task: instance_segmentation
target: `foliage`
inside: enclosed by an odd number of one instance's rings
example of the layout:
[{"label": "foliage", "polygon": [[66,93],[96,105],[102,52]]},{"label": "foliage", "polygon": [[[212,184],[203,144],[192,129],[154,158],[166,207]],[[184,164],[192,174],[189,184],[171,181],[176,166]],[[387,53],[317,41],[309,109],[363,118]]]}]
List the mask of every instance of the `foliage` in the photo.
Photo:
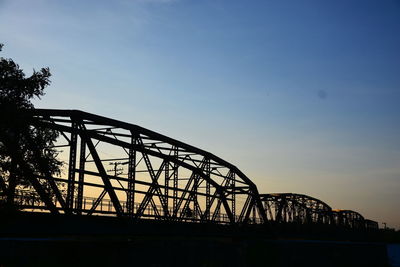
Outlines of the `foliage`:
[{"label": "foliage", "polygon": [[[23,70],[11,59],[7,59],[0,57],[0,163],[0,192],[6,192],[8,203],[13,203],[15,189],[20,186],[25,187],[31,187],[32,185],[27,177],[32,177],[32,174],[45,176],[59,174],[62,163],[56,159],[57,153],[55,149],[51,148],[58,135],[56,131],[37,126],[33,127],[29,124],[31,118],[30,113],[34,110],[34,106],[31,100],[35,98],[39,98],[44,95],[44,90],[50,83],[50,73],[49,68],[43,68],[39,71],[34,70],[32,75],[27,78]],[[41,184],[46,188],[49,188],[46,182]],[[0,52],[4,46],[0,44]]]}]

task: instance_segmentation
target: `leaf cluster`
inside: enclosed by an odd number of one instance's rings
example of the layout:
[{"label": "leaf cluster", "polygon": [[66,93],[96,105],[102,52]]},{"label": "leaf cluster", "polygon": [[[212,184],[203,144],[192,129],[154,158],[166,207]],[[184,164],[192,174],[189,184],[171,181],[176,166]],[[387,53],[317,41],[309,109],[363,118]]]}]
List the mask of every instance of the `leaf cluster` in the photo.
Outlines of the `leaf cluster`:
[{"label": "leaf cluster", "polygon": [[[23,71],[13,60],[0,57],[0,163],[0,179],[7,183],[10,190],[11,186],[11,180],[14,179],[14,184],[26,187],[31,186],[26,177],[33,173],[45,176],[59,174],[62,163],[56,157],[58,152],[53,147],[58,135],[56,131],[50,129],[36,126],[34,128],[30,122],[32,118],[30,114],[34,109],[33,103],[31,102],[33,98],[39,98],[44,95],[44,90],[50,83],[50,72],[48,68],[43,68],[39,71],[34,70],[32,75],[27,77]],[[0,44],[0,52],[4,46]]]},{"label": "leaf cluster", "polygon": [[31,101],[35,96],[39,98],[44,95],[44,88],[50,84],[50,79],[51,74],[49,68],[43,68],[39,71],[33,70],[33,74],[29,77],[26,76],[22,69],[11,59],[6,59],[0,56],[0,104],[5,105],[9,108],[9,105],[19,109],[26,109],[33,108]]}]

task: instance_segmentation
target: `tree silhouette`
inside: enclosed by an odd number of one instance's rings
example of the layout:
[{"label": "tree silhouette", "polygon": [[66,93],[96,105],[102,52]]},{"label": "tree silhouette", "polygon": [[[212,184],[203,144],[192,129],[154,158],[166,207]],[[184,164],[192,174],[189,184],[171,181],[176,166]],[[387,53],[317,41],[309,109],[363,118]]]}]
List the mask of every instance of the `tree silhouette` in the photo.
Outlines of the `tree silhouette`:
[{"label": "tree silhouette", "polygon": [[[59,174],[62,164],[56,157],[58,152],[52,147],[58,135],[56,131],[37,126],[33,127],[30,123],[31,117],[29,113],[35,110],[31,100],[35,98],[39,98],[44,95],[44,90],[50,83],[50,73],[49,68],[43,68],[39,71],[34,70],[32,75],[29,78],[12,59],[6,59],[0,56],[0,173],[0,193],[3,197],[3,207],[14,208],[14,202],[15,192],[18,187],[28,188],[41,186],[49,194],[51,186],[48,181],[35,179],[38,175],[47,177],[51,175]],[[0,43],[0,52],[4,46]]]}]

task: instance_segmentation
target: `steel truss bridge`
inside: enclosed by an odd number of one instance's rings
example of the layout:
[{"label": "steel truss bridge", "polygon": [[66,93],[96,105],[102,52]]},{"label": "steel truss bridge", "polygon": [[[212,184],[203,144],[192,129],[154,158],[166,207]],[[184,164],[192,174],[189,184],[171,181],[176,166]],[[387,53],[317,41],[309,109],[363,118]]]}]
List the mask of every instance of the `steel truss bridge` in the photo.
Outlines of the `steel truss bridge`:
[{"label": "steel truss bridge", "polygon": [[[16,191],[14,202],[21,210],[46,212],[82,216],[96,215],[126,217],[136,220],[145,219],[162,220],[172,222],[186,222],[229,224],[266,224],[270,222],[280,223],[323,224],[358,229],[378,228],[378,224],[351,210],[334,210],[321,200],[305,195],[288,193],[260,194],[255,184],[235,166],[208,152],[136,125],[76,110],[59,110],[37,109],[31,112],[31,126],[50,128],[59,132],[59,139],[54,147],[62,152],[58,155],[67,157],[66,164],[67,170],[64,174],[56,177],[49,175],[32,175],[29,179],[33,189],[25,190],[21,188]],[[8,181],[0,180],[0,200],[5,201]]]}]

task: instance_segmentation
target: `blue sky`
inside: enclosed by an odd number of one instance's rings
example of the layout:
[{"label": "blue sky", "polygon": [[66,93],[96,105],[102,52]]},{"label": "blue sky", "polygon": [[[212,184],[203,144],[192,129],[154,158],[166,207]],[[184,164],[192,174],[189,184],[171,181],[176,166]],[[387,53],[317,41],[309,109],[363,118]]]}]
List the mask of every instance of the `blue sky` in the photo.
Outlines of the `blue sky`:
[{"label": "blue sky", "polygon": [[79,109],[135,123],[207,150],[235,164],[257,184],[260,192],[298,192],[320,198],[335,208],[354,209],[372,219],[400,228],[400,104],[400,1],[336,0],[294,1],[182,0],[54,1],[0,0],[0,40],[5,46],[1,56],[14,58],[28,73],[34,68],[49,66],[53,74],[52,83],[43,99],[37,102],[37,107]]}]

